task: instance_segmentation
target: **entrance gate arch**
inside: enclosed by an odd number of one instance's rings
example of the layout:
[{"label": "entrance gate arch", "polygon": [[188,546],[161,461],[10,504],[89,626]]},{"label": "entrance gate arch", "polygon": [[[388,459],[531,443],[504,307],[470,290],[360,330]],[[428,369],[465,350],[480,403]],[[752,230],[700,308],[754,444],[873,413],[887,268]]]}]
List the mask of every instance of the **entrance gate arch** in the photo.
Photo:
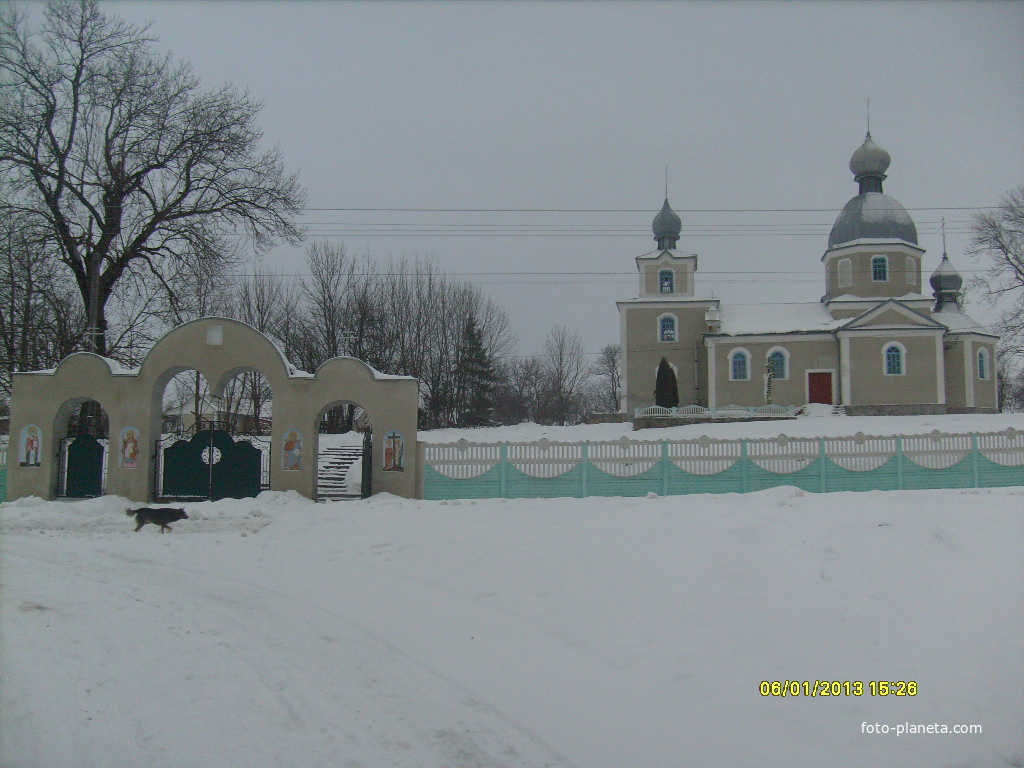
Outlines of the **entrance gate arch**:
[{"label": "entrance gate arch", "polygon": [[[416,439],[419,390],[416,378],[384,374],[351,357],[332,358],[311,374],[291,364],[272,340],[245,323],[227,318],[206,317],[178,326],[158,340],[137,369],[125,369],[115,361],[90,353],[74,353],[63,360],[55,370],[13,373],[10,430],[12,436],[8,480],[8,500],[30,495],[52,498],[57,487],[60,451],[56,451],[68,414],[53,404],[94,399],[107,405],[110,441],[105,491],[146,503],[157,495],[157,460],[161,439],[163,387],[176,372],[193,368],[220,388],[229,372],[248,368],[264,374],[273,390],[273,410],[266,484],[270,490],[292,490],[312,499],[316,491],[316,420],[323,406],[341,400],[357,402],[373,415],[373,428],[381,438],[373,442],[370,465],[373,491],[414,498],[418,492]],[[403,463],[386,462],[385,443],[391,444],[393,458],[396,445],[406,446]]]}]

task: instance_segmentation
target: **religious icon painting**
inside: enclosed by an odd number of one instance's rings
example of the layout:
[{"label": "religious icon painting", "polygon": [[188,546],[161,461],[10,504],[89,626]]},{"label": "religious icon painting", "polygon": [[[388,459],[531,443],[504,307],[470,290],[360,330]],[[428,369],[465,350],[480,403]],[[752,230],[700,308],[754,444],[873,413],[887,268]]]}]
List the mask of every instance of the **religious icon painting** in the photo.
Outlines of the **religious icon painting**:
[{"label": "religious icon painting", "polygon": [[300,431],[292,429],[287,432],[285,438],[283,454],[283,470],[301,470],[302,446],[302,436]]},{"label": "religious icon painting", "polygon": [[124,469],[137,469],[139,465],[139,431],[137,427],[131,426],[127,426],[122,429],[120,435],[120,466]]},{"label": "religious icon painting", "polygon": [[386,434],[384,442],[384,460],[383,471],[404,471],[404,440],[402,434],[397,431],[391,431]]},{"label": "religious icon painting", "polygon": [[39,467],[42,447],[42,430],[38,425],[30,424],[22,428],[19,444],[21,457],[20,466],[27,467]]}]

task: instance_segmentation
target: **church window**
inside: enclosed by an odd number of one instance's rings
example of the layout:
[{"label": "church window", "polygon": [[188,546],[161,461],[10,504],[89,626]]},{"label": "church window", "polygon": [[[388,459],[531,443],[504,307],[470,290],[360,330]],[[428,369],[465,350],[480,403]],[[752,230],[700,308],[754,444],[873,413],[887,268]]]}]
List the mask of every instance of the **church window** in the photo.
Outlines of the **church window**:
[{"label": "church window", "polygon": [[902,346],[895,343],[893,343],[885,347],[883,355],[884,357],[884,370],[886,375],[904,375],[904,364],[905,352]]},{"label": "church window", "polygon": [[906,283],[909,285],[914,285],[917,281],[917,263],[914,257],[907,256],[906,261]]},{"label": "church window", "polygon": [[849,287],[852,283],[852,261],[848,258],[844,258],[839,261],[838,265],[839,287]]},{"label": "church window", "polygon": [[676,317],[670,315],[666,315],[659,318],[659,340],[662,342],[675,342],[677,337]]},{"label": "church window", "polygon": [[749,370],[749,354],[744,350],[734,350],[730,355],[730,380],[737,381],[745,381],[750,379]]},{"label": "church window", "polygon": [[888,258],[883,255],[878,256],[874,256],[871,261],[872,275],[873,282],[888,282]]},{"label": "church window", "polygon": [[667,269],[659,270],[659,293],[674,293],[674,274],[673,270]]},{"label": "church window", "polygon": [[977,364],[978,378],[986,381],[989,377],[989,367],[988,352],[985,348],[978,351],[977,360]]},{"label": "church window", "polygon": [[788,379],[788,354],[783,348],[777,348],[770,351],[768,355],[768,365],[773,379],[778,380],[783,380]]}]

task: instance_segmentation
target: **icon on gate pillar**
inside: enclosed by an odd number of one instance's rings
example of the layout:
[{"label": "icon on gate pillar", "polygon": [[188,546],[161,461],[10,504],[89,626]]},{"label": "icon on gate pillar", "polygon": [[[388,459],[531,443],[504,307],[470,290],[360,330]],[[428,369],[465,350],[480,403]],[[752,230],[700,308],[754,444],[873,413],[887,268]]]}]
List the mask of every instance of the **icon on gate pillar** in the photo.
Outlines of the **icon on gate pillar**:
[{"label": "icon on gate pillar", "polygon": [[301,470],[302,445],[302,434],[297,430],[290,430],[286,436],[284,446],[284,470]]},{"label": "icon on gate pillar", "polygon": [[41,429],[37,425],[31,424],[26,426],[22,429],[20,445],[23,459],[20,463],[20,466],[27,467],[40,467],[42,433]]},{"label": "icon on gate pillar", "polygon": [[404,471],[404,440],[402,434],[397,431],[390,431],[385,435],[384,450],[384,460],[383,471]]},{"label": "icon on gate pillar", "polygon": [[121,430],[120,453],[120,460],[121,468],[128,469],[138,469],[139,444],[137,428],[130,426]]}]

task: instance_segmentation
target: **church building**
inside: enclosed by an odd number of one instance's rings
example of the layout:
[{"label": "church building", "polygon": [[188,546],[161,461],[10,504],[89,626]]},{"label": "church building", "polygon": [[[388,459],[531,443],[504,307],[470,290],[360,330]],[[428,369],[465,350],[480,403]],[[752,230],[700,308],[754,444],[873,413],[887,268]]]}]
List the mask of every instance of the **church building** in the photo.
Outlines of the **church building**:
[{"label": "church building", "polygon": [[998,337],[963,312],[959,303],[962,279],[945,254],[930,277],[931,297],[922,292],[922,256],[915,223],[900,203],[882,191],[891,156],[867,135],[848,163],[860,190],[838,214],[823,255],[825,292],[819,301],[794,304],[728,305],[715,298],[699,298],[696,288],[698,255],[677,248],[683,224],[667,201],[652,222],[657,249],[635,258],[639,273],[639,297],[617,303],[620,316],[624,412],[631,416],[636,410],[655,404],[655,373],[664,358],[675,374],[681,407],[692,403],[706,407],[778,405],[833,404],[854,415],[990,412],[996,411],[995,350]]}]

